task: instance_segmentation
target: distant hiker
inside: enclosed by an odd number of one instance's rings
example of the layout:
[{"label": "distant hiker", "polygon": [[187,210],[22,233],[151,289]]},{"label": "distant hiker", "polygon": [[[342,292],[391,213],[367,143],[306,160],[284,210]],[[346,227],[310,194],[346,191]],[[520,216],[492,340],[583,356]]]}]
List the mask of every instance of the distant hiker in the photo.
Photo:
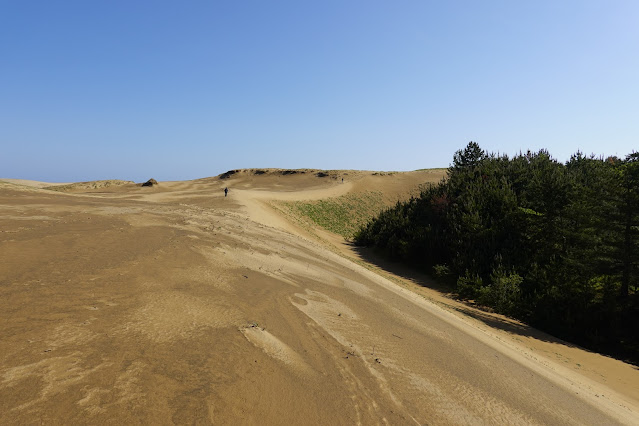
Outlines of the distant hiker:
[{"label": "distant hiker", "polygon": [[344,182],[344,178],[341,179],[342,183]]},{"label": "distant hiker", "polygon": [[226,187],[225,186],[224,192],[225,194],[225,198],[227,196],[228,192],[228,188]]}]

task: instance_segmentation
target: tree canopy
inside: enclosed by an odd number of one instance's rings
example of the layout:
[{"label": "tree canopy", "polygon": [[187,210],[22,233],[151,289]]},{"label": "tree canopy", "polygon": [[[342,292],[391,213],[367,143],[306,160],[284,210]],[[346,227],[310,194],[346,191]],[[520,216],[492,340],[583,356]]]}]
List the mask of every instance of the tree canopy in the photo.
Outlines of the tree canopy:
[{"label": "tree canopy", "polygon": [[499,312],[520,319],[557,336],[600,351],[639,361],[639,296],[637,292],[639,285],[639,153],[631,153],[623,159],[588,157],[579,152],[563,165],[544,150],[510,157],[503,155],[487,154],[473,141],[464,148],[456,153],[446,179],[424,190],[420,195],[386,210],[359,230],[355,239],[357,244],[375,247],[393,258],[429,269],[452,284],[460,297],[474,300]]}]

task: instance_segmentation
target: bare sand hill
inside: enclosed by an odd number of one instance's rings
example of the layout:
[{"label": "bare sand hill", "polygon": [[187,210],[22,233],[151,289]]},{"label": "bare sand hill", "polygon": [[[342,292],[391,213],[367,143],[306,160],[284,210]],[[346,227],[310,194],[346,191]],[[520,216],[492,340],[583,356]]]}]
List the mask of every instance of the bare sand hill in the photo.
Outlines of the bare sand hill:
[{"label": "bare sand hill", "polygon": [[418,184],[440,180],[443,170],[388,174],[338,170],[320,178],[314,170],[286,171],[270,169],[231,173],[227,179],[209,178],[185,182],[163,182],[149,189],[129,184],[103,187],[98,191],[63,193],[11,184],[0,184],[0,424],[193,424],[639,424],[639,371],[630,365],[574,347],[502,317],[477,311],[417,283],[430,284],[427,278],[391,265],[369,263],[371,256],[355,250],[340,238],[281,206],[381,191],[381,205],[416,193]]},{"label": "bare sand hill", "polygon": [[43,188],[57,186],[68,185],[72,183],[55,183],[45,182],[30,180],[18,179],[4,178],[0,178],[0,184],[4,185],[8,184],[34,188]]}]

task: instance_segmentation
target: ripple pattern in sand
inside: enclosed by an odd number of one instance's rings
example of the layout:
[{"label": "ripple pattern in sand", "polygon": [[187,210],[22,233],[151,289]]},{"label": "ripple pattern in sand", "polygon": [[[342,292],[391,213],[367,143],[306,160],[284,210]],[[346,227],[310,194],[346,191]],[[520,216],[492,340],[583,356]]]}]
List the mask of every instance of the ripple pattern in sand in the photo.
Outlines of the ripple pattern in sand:
[{"label": "ripple pattern in sand", "polygon": [[122,327],[121,331],[140,333],[157,342],[165,342],[181,338],[191,338],[200,331],[207,328],[221,328],[240,324],[241,313],[235,308],[221,301],[199,298],[178,292],[164,292],[156,295],[149,296],[146,303],[132,314],[131,320]]}]

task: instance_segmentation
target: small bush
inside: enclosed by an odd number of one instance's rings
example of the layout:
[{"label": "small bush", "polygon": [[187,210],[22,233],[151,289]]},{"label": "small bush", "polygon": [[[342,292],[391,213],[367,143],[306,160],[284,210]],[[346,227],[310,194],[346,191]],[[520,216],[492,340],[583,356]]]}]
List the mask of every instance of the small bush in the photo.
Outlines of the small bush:
[{"label": "small bush", "polygon": [[450,268],[447,265],[443,264],[438,264],[433,266],[433,270],[436,277],[440,278],[444,278],[449,275],[451,274]]},{"label": "small bush", "polygon": [[520,284],[524,281],[522,277],[515,273],[507,273],[500,268],[491,274],[491,284],[480,289],[479,293],[478,302],[484,305],[490,306],[494,308],[496,312],[507,315],[513,315],[519,302],[520,296]]},{"label": "small bush", "polygon": [[483,286],[483,281],[480,276],[476,274],[471,274],[468,270],[464,275],[459,277],[457,281],[456,290],[459,296],[466,299],[473,299],[480,293]]}]

